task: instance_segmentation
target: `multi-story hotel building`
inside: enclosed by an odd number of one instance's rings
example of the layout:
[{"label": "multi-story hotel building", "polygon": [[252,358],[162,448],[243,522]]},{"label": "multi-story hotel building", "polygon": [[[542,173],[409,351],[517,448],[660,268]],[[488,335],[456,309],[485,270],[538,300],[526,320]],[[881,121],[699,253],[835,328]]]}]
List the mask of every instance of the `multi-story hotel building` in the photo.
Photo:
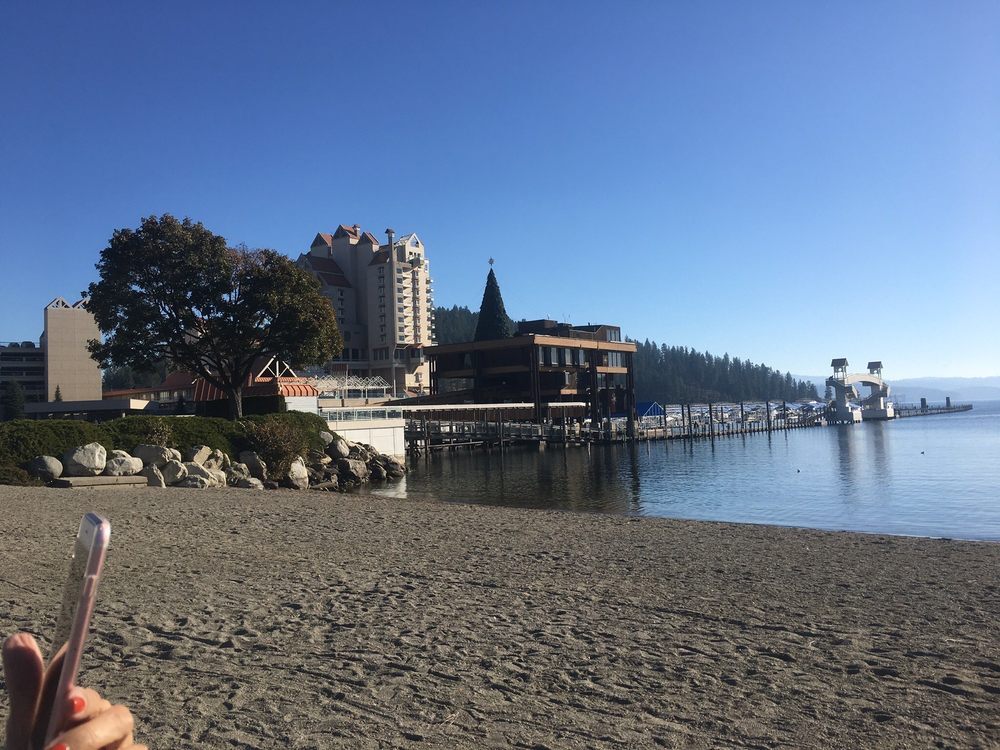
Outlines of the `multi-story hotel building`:
[{"label": "multi-story hotel building", "polygon": [[340,225],[333,234],[317,233],[308,253],[301,255],[297,262],[320,281],[323,293],[333,305],[344,341],[344,349],[340,358],[330,363],[330,373],[385,378],[396,395],[425,393],[429,388],[429,369],[423,348],[434,345],[434,324],[432,284],[424,245],[414,232],[397,238],[392,230],[386,230],[388,242],[381,245],[374,235],[357,226]]}]

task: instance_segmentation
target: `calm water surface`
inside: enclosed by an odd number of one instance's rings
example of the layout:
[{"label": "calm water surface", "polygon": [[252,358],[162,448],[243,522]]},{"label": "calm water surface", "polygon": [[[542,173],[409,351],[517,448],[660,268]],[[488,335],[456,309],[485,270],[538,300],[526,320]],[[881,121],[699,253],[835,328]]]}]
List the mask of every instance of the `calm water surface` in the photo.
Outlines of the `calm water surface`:
[{"label": "calm water surface", "polygon": [[979,402],[971,412],[846,426],[805,429],[695,442],[671,441],[585,448],[513,449],[501,456],[497,451],[443,452],[410,461],[410,475],[401,483],[378,492],[384,495],[471,503],[796,526],[824,529],[989,540],[1000,540],[1000,402]]}]

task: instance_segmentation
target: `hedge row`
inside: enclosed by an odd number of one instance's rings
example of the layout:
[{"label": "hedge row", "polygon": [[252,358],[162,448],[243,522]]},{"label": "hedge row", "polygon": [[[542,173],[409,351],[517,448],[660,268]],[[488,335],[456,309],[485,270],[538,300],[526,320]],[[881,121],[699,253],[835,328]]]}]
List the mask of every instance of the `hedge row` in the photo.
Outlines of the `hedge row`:
[{"label": "hedge row", "polygon": [[266,462],[285,463],[288,455],[298,455],[310,449],[322,449],[323,445],[318,433],[328,429],[327,424],[320,416],[299,412],[284,412],[273,414],[247,417],[237,422],[219,418],[185,417],[130,416],[98,424],[73,420],[16,420],[0,424],[0,470],[0,483],[10,483],[21,474],[14,470],[39,455],[60,456],[71,448],[96,441],[108,450],[119,449],[131,452],[139,444],[148,443],[185,450],[194,445],[204,445],[221,450],[234,458],[243,450],[257,450]]}]

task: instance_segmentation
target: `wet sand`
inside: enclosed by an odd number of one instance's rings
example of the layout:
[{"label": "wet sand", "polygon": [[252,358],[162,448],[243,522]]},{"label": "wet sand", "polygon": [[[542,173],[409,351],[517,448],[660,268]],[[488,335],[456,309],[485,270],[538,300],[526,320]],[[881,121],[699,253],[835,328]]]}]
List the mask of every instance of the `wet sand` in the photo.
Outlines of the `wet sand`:
[{"label": "wet sand", "polygon": [[506,747],[530,748],[755,747],[1000,747],[1000,545],[415,502],[314,492],[213,490],[59,490],[0,487],[0,505],[8,530],[0,538],[0,630],[27,629],[43,637],[52,630],[72,537],[83,511],[96,510],[112,519],[113,538],[82,681],[133,707],[140,738],[155,748]]}]

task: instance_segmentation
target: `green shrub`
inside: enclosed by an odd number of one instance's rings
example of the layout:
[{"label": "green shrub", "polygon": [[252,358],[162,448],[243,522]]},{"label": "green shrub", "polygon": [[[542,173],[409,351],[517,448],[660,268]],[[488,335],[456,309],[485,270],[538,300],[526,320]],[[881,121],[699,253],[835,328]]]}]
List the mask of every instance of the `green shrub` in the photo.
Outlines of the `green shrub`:
[{"label": "green shrub", "polygon": [[286,475],[293,460],[298,456],[305,456],[313,445],[308,433],[287,420],[260,417],[243,419],[240,423],[243,429],[243,449],[255,451],[266,463],[271,476],[278,477]]},{"label": "green shrub", "polygon": [[117,447],[130,452],[139,444],[152,444],[175,448],[183,452],[194,445],[204,445],[221,450],[231,455],[237,447],[233,440],[241,434],[239,426],[231,421],[218,418],[134,415],[106,422],[103,427]]},{"label": "green shrub", "polygon": [[93,442],[101,443],[109,450],[115,447],[102,425],[76,420],[16,420],[0,424],[0,465],[18,466],[39,455],[49,455],[59,458],[66,450]]},{"label": "green shrub", "polygon": [[220,418],[134,415],[98,424],[74,420],[17,420],[0,424],[0,465],[17,467],[39,455],[50,455],[59,458],[66,450],[96,441],[108,450],[119,449],[131,452],[139,443],[163,445],[184,451],[194,445],[204,445],[221,450],[235,459],[241,450],[255,450],[271,468],[285,471],[296,455],[306,456],[310,449],[322,450],[324,446],[318,432],[328,429],[325,420],[315,415],[298,412],[284,412],[273,414],[247,417],[238,423]]},{"label": "green shrub", "polygon": [[116,448],[131,452],[138,444],[148,444],[175,447],[172,425],[172,420],[166,417],[139,415],[133,415],[109,421],[103,424],[103,428]]},{"label": "green shrub", "polygon": [[0,485],[37,486],[41,486],[42,482],[33,478],[24,470],[16,466],[0,465]]},{"label": "green shrub", "polygon": [[242,435],[242,430],[238,423],[226,419],[205,417],[170,417],[175,444],[168,447],[175,447],[183,453],[186,449],[194,445],[205,445],[222,451],[234,458],[240,449],[240,439]]}]

